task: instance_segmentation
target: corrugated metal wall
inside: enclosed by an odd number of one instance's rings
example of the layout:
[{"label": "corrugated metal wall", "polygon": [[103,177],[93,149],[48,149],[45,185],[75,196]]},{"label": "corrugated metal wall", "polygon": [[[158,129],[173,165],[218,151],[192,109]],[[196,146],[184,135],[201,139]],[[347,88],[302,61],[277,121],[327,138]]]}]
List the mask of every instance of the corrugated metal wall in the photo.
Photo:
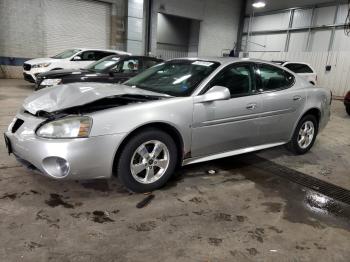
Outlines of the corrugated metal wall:
[{"label": "corrugated metal wall", "polygon": [[187,57],[188,55],[188,46],[183,46],[173,45],[169,44],[157,43],[157,57],[167,60],[175,58]]},{"label": "corrugated metal wall", "polygon": [[[335,96],[343,97],[348,89],[350,91],[350,37],[345,36],[342,26],[344,24],[348,10],[348,4],[339,4],[333,3],[296,9],[276,11],[269,13],[260,13],[252,19],[249,17],[245,17],[244,35],[242,38],[242,49],[249,52],[249,57],[269,60],[281,60],[305,62],[309,63],[314,67],[318,74],[318,84],[331,89]],[[329,72],[325,70],[326,65],[331,65],[332,69]],[[247,33],[250,26],[250,35],[247,42]]]},{"label": "corrugated metal wall", "polygon": [[80,0],[70,1],[72,0],[46,0],[44,3],[44,13],[43,11],[45,31],[44,29],[45,52],[48,57],[61,52],[66,49],[77,47],[100,48],[109,48],[110,44],[111,4],[96,1]]},{"label": "corrugated metal wall", "polygon": [[[326,52],[297,52],[254,52],[250,53],[250,57],[270,61],[275,60],[298,61],[306,62],[312,65],[313,68],[317,71],[318,77],[318,84],[319,86],[328,88],[332,90],[334,96],[343,97],[350,88],[350,52],[330,52],[329,54]],[[325,69],[325,65],[331,65],[332,67],[331,71],[327,72]]]},{"label": "corrugated metal wall", "polygon": [[[275,11],[278,13],[258,15],[252,18],[248,17],[245,18],[242,42],[242,50],[247,46],[248,51],[300,51],[309,51],[313,52],[322,51],[328,51],[331,42],[332,30],[336,27],[335,41],[338,41],[332,46],[332,51],[350,51],[350,39],[342,36],[338,27],[345,23],[346,16],[348,11],[348,4],[340,4],[338,9],[336,4],[322,7],[296,9],[292,11]],[[246,36],[250,26],[250,37],[247,45],[246,40]],[[286,44],[288,33],[290,33],[290,43]],[[291,15],[294,17],[290,20]],[[290,21],[292,22],[289,28]],[[296,29],[299,31],[292,31]]]}]

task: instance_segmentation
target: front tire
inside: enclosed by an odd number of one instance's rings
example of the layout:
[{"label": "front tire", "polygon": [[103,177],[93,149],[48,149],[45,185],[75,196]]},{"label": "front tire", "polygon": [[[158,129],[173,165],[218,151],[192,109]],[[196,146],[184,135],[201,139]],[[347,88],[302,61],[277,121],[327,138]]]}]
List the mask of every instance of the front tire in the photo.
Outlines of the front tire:
[{"label": "front tire", "polygon": [[121,151],[119,159],[116,159],[116,170],[119,180],[131,191],[140,193],[149,192],[162,187],[167,182],[174,172],[177,164],[177,149],[174,141],[169,134],[154,128],[147,128],[133,136],[126,144]]},{"label": "front tire", "polygon": [[318,123],[316,117],[312,115],[305,115],[299,122],[295,130],[291,141],[289,142],[288,147],[292,152],[299,155],[307,153],[310,150],[314,143],[318,132]]}]

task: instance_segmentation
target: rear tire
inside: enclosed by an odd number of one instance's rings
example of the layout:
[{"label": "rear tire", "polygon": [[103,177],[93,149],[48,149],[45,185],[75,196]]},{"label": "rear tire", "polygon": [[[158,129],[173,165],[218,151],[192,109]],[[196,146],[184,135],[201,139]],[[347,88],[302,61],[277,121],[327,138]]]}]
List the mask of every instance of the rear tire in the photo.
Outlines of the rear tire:
[{"label": "rear tire", "polygon": [[350,106],[346,106],[346,111],[348,114],[349,116],[350,114]]},{"label": "rear tire", "polygon": [[154,190],[163,187],[173,174],[175,170],[177,162],[177,150],[175,142],[170,135],[160,130],[153,128],[147,128],[138,133],[131,138],[122,149],[119,158],[115,160],[116,164],[116,170],[119,180],[131,191],[140,193],[153,191]]},{"label": "rear tire", "polygon": [[288,147],[289,150],[298,155],[304,154],[308,152],[312,147],[314,143],[317,136],[318,130],[318,122],[315,116],[311,115],[305,115],[299,122],[295,130],[291,141],[289,142]]}]

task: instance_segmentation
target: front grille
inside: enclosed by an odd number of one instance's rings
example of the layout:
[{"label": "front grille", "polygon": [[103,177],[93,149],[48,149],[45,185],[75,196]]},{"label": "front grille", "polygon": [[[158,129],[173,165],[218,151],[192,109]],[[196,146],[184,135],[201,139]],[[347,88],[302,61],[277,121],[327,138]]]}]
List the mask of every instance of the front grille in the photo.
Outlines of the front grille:
[{"label": "front grille", "polygon": [[24,70],[27,71],[31,70],[31,65],[29,64],[24,63],[23,66]]},{"label": "front grille", "polygon": [[17,119],[14,124],[11,131],[13,132],[11,133],[15,133],[21,126],[24,122],[22,119]]},{"label": "front grille", "polygon": [[35,83],[35,79],[29,74],[25,73],[23,73],[24,79],[29,82],[34,83]]}]

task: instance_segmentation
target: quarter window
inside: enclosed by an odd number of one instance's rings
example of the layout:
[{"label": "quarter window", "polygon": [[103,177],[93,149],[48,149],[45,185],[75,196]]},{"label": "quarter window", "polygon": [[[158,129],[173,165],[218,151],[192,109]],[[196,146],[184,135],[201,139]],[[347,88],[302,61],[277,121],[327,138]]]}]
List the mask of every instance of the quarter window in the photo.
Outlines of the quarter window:
[{"label": "quarter window", "polygon": [[250,94],[253,87],[253,73],[250,65],[247,64],[243,65],[235,65],[225,69],[213,80],[210,86],[223,86],[229,89],[230,93],[231,93],[231,97],[235,97],[242,96]]},{"label": "quarter window", "polygon": [[267,91],[283,89],[290,87],[294,82],[294,77],[290,74],[284,70],[270,65],[261,64],[260,66],[259,64],[259,72],[261,80],[261,87],[263,91]]}]

